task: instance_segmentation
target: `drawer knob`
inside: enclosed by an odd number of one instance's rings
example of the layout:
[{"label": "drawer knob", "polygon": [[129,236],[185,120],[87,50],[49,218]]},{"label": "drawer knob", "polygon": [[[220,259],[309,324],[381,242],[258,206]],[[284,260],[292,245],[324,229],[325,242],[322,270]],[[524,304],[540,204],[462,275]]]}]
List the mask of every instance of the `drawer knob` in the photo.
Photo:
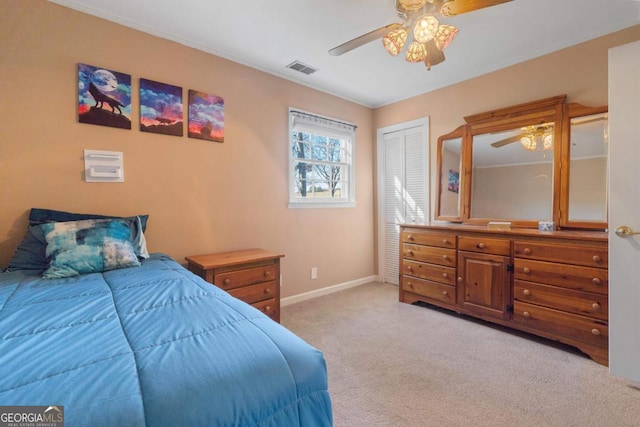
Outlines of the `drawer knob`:
[{"label": "drawer knob", "polygon": [[477,248],[482,249],[486,248],[485,247],[485,244],[481,242],[482,243],[478,243],[477,246]]},{"label": "drawer knob", "polygon": [[443,278],[447,279],[449,277],[448,272],[447,274],[446,272],[442,274]]},{"label": "drawer knob", "polygon": [[225,285],[229,285],[231,282],[232,281],[228,278],[226,278],[223,280],[223,284]]},{"label": "drawer knob", "polygon": [[531,272],[530,268],[526,267],[524,268],[523,269],[523,273],[526,274],[530,274]]},{"label": "drawer knob", "polygon": [[523,293],[525,296],[529,296],[531,295],[531,291],[527,289],[526,288],[523,292]]},{"label": "drawer knob", "polygon": [[271,293],[271,292],[270,288],[265,288],[264,293],[266,295],[270,295]]},{"label": "drawer knob", "polygon": [[591,331],[593,335],[598,336],[601,334],[600,330],[596,328],[593,328],[595,329],[591,329],[593,330]]},{"label": "drawer knob", "polygon": [[443,260],[447,261],[445,260],[449,260],[449,256],[448,255],[444,255],[442,256]]},{"label": "drawer knob", "polygon": [[595,263],[599,263],[603,260],[602,259],[599,255],[594,255],[593,258],[592,258]]},{"label": "drawer knob", "polygon": [[530,318],[530,313],[528,311],[524,311],[523,314],[524,317],[526,318]]},{"label": "drawer knob", "polygon": [[526,255],[530,255],[532,252],[533,251],[529,248],[525,248],[523,251],[524,254]]},{"label": "drawer knob", "polygon": [[413,283],[411,282],[407,282],[407,286],[412,289],[414,288]]},{"label": "drawer knob", "polygon": [[410,272],[414,271],[413,270],[413,267],[411,266],[407,266],[407,270]]},{"label": "drawer knob", "polygon": [[271,274],[270,271],[266,270],[263,274],[265,278],[268,278],[270,275]]},{"label": "drawer knob", "polygon": [[409,250],[408,253],[409,256],[414,256],[414,252],[411,250]]},{"label": "drawer knob", "polygon": [[447,291],[443,291],[442,294],[442,295],[444,298],[448,298],[448,293]]},{"label": "drawer knob", "polygon": [[595,310],[599,310],[601,309],[601,305],[597,302],[595,302],[592,304],[592,308]]},{"label": "drawer knob", "polygon": [[597,278],[593,278],[592,281],[592,283],[596,285],[600,285],[601,283],[601,279]]},{"label": "drawer knob", "polygon": [[448,245],[450,243],[448,239],[444,238],[442,242],[443,244]]},{"label": "drawer knob", "polygon": [[463,282],[463,278],[462,277],[458,277],[457,280],[460,284],[461,283]]},{"label": "drawer knob", "polygon": [[414,241],[414,237],[412,235],[408,235],[407,238],[407,240],[412,241]]}]

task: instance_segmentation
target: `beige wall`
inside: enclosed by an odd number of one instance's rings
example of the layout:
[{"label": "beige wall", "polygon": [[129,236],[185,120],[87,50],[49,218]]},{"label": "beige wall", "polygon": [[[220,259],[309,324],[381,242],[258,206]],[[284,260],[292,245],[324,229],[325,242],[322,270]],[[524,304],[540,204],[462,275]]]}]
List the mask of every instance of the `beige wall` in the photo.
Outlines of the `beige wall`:
[{"label": "beige wall", "polygon": [[[121,215],[150,214],[147,238],[150,252],[165,252],[182,263],[185,255],[253,247],[260,247],[284,253],[282,296],[289,296],[374,275],[372,110],[196,50],[39,0],[0,0],[0,199],[0,266],[5,266],[26,229],[28,210],[32,207]],[[287,109],[291,106],[352,122],[358,125],[356,147],[356,207],[352,209],[287,209],[288,130]],[[138,101],[139,77],[180,86],[220,95],[225,99],[225,143],[219,143],[139,132],[138,127]],[[79,62],[108,68],[132,75],[132,131],[77,123],[77,66]],[[126,182],[121,184],[85,183],[83,178],[83,149],[123,151]],[[318,280],[310,281],[310,267],[318,267]]]},{"label": "beige wall", "polygon": [[[608,86],[607,77],[609,48],[640,39],[640,26],[635,26],[628,29],[525,62],[451,86],[447,87],[400,102],[379,108],[374,111],[374,128],[379,128],[430,115],[431,196],[431,206],[435,206],[434,199],[437,172],[436,163],[436,142],[438,137],[455,129],[464,122],[463,117],[469,115],[562,94],[568,94],[567,102],[576,102],[593,106],[606,105],[608,101]],[[429,79],[429,73],[425,72],[425,79]]]}]

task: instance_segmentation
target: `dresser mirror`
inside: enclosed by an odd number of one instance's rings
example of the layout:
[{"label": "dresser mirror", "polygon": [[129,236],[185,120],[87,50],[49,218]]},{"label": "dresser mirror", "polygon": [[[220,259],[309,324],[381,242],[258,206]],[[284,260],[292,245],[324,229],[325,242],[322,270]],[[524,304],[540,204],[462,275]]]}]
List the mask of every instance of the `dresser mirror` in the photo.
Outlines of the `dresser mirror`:
[{"label": "dresser mirror", "polygon": [[507,130],[475,135],[472,140],[472,155],[470,219],[522,221],[553,220],[554,122],[547,122]]},{"label": "dresser mirror", "polygon": [[[438,139],[438,180],[435,219],[477,225],[485,225],[492,221],[508,221],[514,227],[537,227],[539,221],[552,221],[562,228],[607,229],[607,107],[589,107],[577,104],[565,104],[566,95],[554,97],[464,117],[467,124]],[[454,168],[459,165],[459,172]]]},{"label": "dresser mirror", "polygon": [[567,183],[566,200],[563,200],[563,211],[567,212],[566,217],[561,218],[561,225],[576,228],[606,228],[607,221],[608,197],[607,179],[608,173],[608,113],[604,111],[593,114],[584,114],[583,108],[579,106],[568,106],[568,139],[566,147],[568,161],[565,173]]},{"label": "dresser mirror", "polygon": [[461,216],[460,209],[461,207],[460,186],[462,166],[462,150],[463,132],[462,128],[458,128],[457,130],[438,139],[437,153],[438,169],[439,173],[437,186],[438,195],[436,199],[436,219],[455,222],[460,221]]}]

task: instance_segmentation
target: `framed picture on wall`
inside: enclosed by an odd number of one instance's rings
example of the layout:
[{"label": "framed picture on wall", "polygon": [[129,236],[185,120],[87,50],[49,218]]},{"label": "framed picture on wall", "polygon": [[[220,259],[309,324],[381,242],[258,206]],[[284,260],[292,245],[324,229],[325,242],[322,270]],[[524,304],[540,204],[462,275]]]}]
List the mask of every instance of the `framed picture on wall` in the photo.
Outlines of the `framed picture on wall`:
[{"label": "framed picture on wall", "polygon": [[181,87],[171,85],[141,78],[140,81],[140,131],[147,132],[178,136],[183,136],[184,119],[183,116],[183,91]]},{"label": "framed picture on wall", "polygon": [[193,90],[189,90],[188,109],[188,137],[218,142],[224,142],[224,101],[222,97],[216,96]]},{"label": "framed picture on wall", "polygon": [[131,75],[95,66],[79,63],[78,68],[78,122],[127,129],[131,129]]}]

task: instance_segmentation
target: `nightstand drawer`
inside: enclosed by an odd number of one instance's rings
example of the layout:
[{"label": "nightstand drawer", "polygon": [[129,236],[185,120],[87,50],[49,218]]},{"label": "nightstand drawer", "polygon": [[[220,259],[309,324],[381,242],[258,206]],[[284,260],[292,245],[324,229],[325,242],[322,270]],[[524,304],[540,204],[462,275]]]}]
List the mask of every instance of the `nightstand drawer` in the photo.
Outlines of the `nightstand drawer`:
[{"label": "nightstand drawer", "polygon": [[228,290],[276,279],[276,269],[275,265],[267,265],[258,267],[251,268],[233,271],[217,274],[215,277],[214,284],[223,289]]},{"label": "nightstand drawer", "polygon": [[233,296],[241,300],[250,304],[272,298],[274,298],[276,294],[276,281],[271,281],[233,289],[227,291]]},{"label": "nightstand drawer", "polygon": [[264,313],[273,319],[279,318],[278,305],[276,302],[275,298],[271,298],[266,300],[257,302],[252,304],[251,305]]}]

